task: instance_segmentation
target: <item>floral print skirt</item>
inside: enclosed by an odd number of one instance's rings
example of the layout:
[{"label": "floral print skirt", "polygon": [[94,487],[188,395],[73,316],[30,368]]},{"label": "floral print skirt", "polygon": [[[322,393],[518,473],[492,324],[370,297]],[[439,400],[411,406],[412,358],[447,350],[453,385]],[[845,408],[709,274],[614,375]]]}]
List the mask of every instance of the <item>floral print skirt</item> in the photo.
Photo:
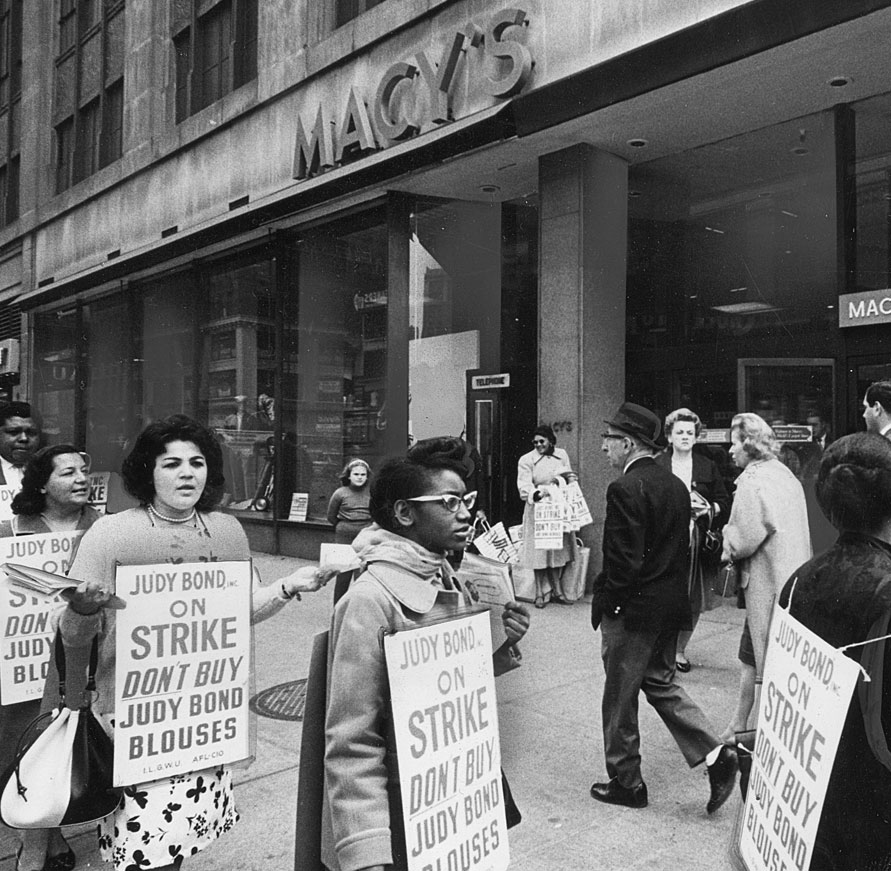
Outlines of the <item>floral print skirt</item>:
[{"label": "floral print skirt", "polygon": [[113,862],[116,871],[141,871],[180,862],[203,849],[232,827],[239,818],[235,808],[231,772],[223,766],[126,788],[123,802],[116,812],[99,823],[99,845],[103,860]]}]

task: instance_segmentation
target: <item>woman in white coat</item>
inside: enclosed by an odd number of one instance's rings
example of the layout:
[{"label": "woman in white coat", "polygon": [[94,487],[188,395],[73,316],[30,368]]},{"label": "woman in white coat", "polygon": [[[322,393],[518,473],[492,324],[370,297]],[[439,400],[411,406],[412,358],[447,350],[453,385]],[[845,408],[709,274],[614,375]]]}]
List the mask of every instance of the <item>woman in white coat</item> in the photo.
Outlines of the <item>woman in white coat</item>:
[{"label": "woman in white coat", "polygon": [[770,620],[777,597],[792,573],[812,556],[804,491],[796,476],[778,459],[779,447],[771,428],[758,414],[737,414],[731,421],[731,458],[742,471],[736,482],[736,490],[729,520],[723,531],[723,561],[732,562],[739,567],[740,594],[746,610],[746,620],[739,652],[741,667],[740,691],[736,714],[723,739],[732,739],[732,733],[746,730],[749,717],[755,704],[756,688],[762,677]]},{"label": "woman in white coat", "polygon": [[533,450],[522,456],[518,462],[518,475],[517,482],[519,494],[525,503],[523,522],[523,564],[534,569],[535,583],[535,606],[543,609],[549,600],[559,604],[572,604],[563,594],[562,577],[564,566],[574,558],[574,535],[564,532],[562,548],[550,550],[534,548],[534,523],[535,503],[551,498],[552,491],[563,484],[577,480],[566,451],[556,446],[556,437],[551,427],[542,424],[533,431]]}]

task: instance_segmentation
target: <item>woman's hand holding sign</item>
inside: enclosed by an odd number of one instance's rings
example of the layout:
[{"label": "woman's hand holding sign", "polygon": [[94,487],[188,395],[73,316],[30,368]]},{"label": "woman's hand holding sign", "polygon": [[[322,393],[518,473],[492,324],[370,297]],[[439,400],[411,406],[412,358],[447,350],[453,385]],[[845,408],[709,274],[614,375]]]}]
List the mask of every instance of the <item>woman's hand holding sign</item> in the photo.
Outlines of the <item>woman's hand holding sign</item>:
[{"label": "woman's hand holding sign", "polygon": [[510,601],[505,604],[502,619],[509,643],[512,645],[520,641],[526,633],[530,624],[530,616],[528,610],[522,605],[516,601]]}]

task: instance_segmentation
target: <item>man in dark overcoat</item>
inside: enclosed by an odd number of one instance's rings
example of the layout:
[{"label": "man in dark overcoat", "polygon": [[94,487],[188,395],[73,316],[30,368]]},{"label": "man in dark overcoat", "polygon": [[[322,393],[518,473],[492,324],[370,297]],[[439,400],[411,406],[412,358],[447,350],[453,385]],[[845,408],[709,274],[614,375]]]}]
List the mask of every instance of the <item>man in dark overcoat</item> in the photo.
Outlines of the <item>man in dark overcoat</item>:
[{"label": "man in dark overcoat", "polygon": [[644,407],[626,401],[607,424],[601,448],[621,476],[608,486],[603,539],[603,569],[595,582],[591,624],[601,631],[605,677],[602,705],[604,744],[608,782],[593,784],[590,795],[600,801],[637,808],[646,807],[649,795],[641,773],[638,697],[641,690],[667,726],[691,768],[706,760],[710,784],[707,813],[715,812],[731,795],[738,765],[735,749],[720,743],[704,714],[676,681],[675,650],[679,630],[691,626],[687,587],[691,511],[689,494],[680,479],[654,461],[661,425],[658,416]]}]

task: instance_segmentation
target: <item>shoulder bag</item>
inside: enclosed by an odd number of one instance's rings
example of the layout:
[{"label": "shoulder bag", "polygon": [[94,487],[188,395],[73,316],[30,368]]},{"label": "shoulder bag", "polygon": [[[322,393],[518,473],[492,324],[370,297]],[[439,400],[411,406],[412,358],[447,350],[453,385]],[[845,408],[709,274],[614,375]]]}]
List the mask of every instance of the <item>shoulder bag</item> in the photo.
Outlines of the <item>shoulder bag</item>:
[{"label": "shoulder bag", "polygon": [[95,676],[98,660],[98,634],[93,640],[83,701],[80,709],[72,710],[65,705],[66,663],[63,643],[58,631],[54,643],[54,654],[60,681],[60,707],[37,718],[26,728],[19,741],[15,759],[0,778],[0,820],[11,829],[47,828],[93,822],[113,812],[120,803],[124,788],[113,788],[113,743],[91,708],[91,698],[96,688]]}]

